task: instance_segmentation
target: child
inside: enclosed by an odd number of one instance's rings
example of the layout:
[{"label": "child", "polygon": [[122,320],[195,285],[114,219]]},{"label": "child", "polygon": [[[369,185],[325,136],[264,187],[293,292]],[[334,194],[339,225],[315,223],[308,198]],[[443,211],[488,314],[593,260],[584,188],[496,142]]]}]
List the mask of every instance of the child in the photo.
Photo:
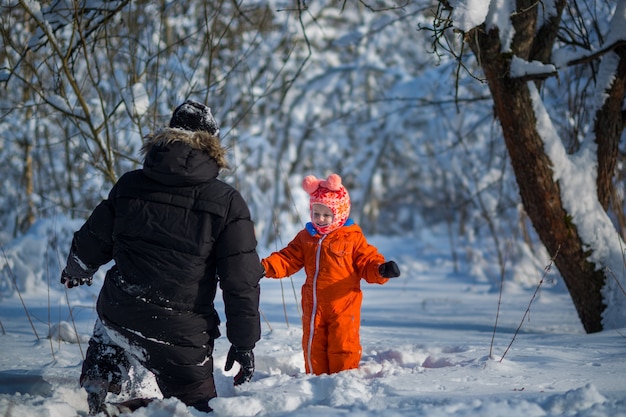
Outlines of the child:
[{"label": "child", "polygon": [[399,277],[400,272],[396,263],[392,261],[387,262],[374,246],[368,244],[359,226],[349,219],[350,200],[338,174],[331,174],[326,181],[312,176],[304,177],[303,188],[310,196],[310,206],[311,220],[284,249],[273,253],[262,261],[268,278],[280,278],[290,276],[304,267],[306,274],[306,280],[302,288],[303,328],[303,347],[306,373],[329,374],[358,367],[361,356],[361,347],[359,339],[360,313],[362,294],[360,287],[361,277],[369,283],[385,284],[389,278]]}]

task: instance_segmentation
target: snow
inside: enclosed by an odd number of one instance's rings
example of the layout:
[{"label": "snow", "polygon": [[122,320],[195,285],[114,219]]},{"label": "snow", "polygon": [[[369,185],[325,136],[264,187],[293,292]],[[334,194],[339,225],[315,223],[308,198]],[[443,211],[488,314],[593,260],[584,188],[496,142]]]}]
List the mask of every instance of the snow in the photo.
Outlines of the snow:
[{"label": "snow", "polygon": [[481,25],[485,20],[489,12],[490,1],[486,0],[455,0],[450,2],[450,4],[453,9],[453,18],[454,26],[464,32],[468,32],[475,27]]},{"label": "snow", "polygon": [[511,63],[511,71],[510,73],[511,77],[522,77],[530,75],[553,74],[557,72],[557,70],[555,66],[551,64],[544,64],[539,61],[535,61],[529,62],[522,59],[513,55]]},{"label": "snow", "polygon": [[132,106],[128,106],[133,109],[133,113],[139,116],[144,115],[147,111],[149,107],[149,96],[147,92],[144,84],[140,83],[136,83],[131,87],[132,95]]},{"label": "snow", "polygon": [[[533,286],[506,281],[500,302],[499,283],[486,282],[469,273],[470,267],[463,262],[455,274],[446,232],[433,230],[417,236],[394,237],[370,236],[368,240],[401,266],[402,276],[382,286],[364,284],[361,337],[363,356],[359,369],[332,375],[304,375],[298,303],[294,300],[304,279],[301,272],[286,280],[262,280],[261,304],[263,335],[255,350],[257,370],[252,381],[235,389],[231,382],[237,368],[227,373],[222,370],[229,345],[224,336],[215,342],[215,377],[219,397],[211,401],[214,416],[394,416],[466,417],[626,416],[626,345],[624,328],[585,335],[570,299],[554,267],[546,273],[540,266],[527,279]],[[64,263],[71,233],[82,222],[59,219],[38,222],[24,237],[3,246],[0,309],[0,416],[84,416],[87,412],[86,394],[78,385],[82,356],[95,319],[94,304],[106,267],[97,272],[93,285],[64,291],[58,280],[59,263]],[[173,398],[157,400],[131,414],[135,417],[196,416],[206,415]],[[161,397],[152,377],[138,369],[133,395]],[[481,252],[481,242],[473,242],[472,251]],[[259,247],[260,256],[267,256],[272,250]],[[223,318],[223,306],[219,300],[217,308]]]},{"label": "snow", "polygon": [[[468,260],[452,259],[447,232],[434,230],[402,237],[371,236],[369,241],[401,266],[402,276],[383,286],[363,284],[364,295],[361,335],[363,355],[359,369],[332,375],[313,376],[304,374],[297,295],[304,278],[301,273],[287,280],[263,280],[261,300],[263,335],[256,348],[256,372],[252,382],[236,388],[232,384],[233,372],[222,371],[229,345],[225,337],[216,340],[215,375],[219,397],[210,402],[216,416],[419,416],[542,417],[546,416],[609,417],[626,416],[626,307],[626,296],[615,281],[608,281],[603,293],[608,306],[604,316],[605,332],[585,335],[569,296],[555,267],[544,278],[543,267],[530,252],[508,274],[500,300],[499,284],[492,280],[498,267],[486,251],[490,245],[475,238],[470,247],[459,237],[454,252],[467,251]],[[87,412],[86,394],[78,385],[81,363],[96,316],[94,306],[106,267],[100,269],[92,286],[65,291],[58,281],[72,234],[83,222],[58,218],[38,221],[28,233],[2,247],[0,264],[0,416],[84,416]],[[531,91],[539,128],[563,193],[563,202],[586,243],[594,247],[593,260],[600,262],[624,283],[626,276],[624,245],[596,200],[579,198],[595,189],[594,145],[588,139],[576,155],[568,155],[535,89]],[[487,28],[499,27],[503,50],[507,50],[514,34],[508,17],[514,8],[513,0],[452,0],[454,26],[466,32],[484,22]],[[160,399],[131,414],[136,417],[205,416],[175,399]],[[137,368],[130,395],[161,398],[152,375]],[[625,39],[626,1],[619,0],[604,47]],[[145,113],[147,84],[137,83],[127,93],[128,107],[136,116]],[[554,71],[554,67],[513,57],[513,77]],[[599,92],[612,81],[616,58],[608,53],[599,72]],[[556,68],[588,51],[555,51]],[[540,9],[544,19],[555,11],[554,0],[548,0]],[[22,3],[41,19],[40,3],[29,0]],[[170,57],[170,70],[185,73],[189,68]],[[343,46],[351,43],[360,35],[356,31],[338,39]],[[263,257],[277,248],[258,248]],[[63,100],[49,96],[48,100],[65,107]],[[593,106],[600,106],[604,97],[600,92]],[[274,245],[282,248],[289,235]],[[224,318],[220,301],[217,309]]]},{"label": "snow", "polygon": [[610,26],[607,37],[605,40],[604,45],[607,46],[611,45],[616,42],[626,40],[626,1],[622,0],[616,1],[616,9],[610,24]]},{"label": "snow", "polygon": [[510,51],[510,47],[513,37],[515,34],[513,27],[510,23],[510,17],[516,9],[515,1],[511,0],[491,0],[489,8],[489,12],[486,19],[486,26],[487,32],[498,27],[500,39],[502,46],[502,51],[506,52]]}]

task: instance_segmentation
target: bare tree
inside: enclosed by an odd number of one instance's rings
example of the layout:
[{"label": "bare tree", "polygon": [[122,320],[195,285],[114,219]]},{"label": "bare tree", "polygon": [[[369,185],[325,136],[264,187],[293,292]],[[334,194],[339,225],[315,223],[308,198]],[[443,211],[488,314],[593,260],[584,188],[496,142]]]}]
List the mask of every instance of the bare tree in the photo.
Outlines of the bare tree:
[{"label": "bare tree", "polygon": [[[252,107],[275,91],[289,88],[294,80],[281,77],[281,66],[291,59],[289,45],[283,45],[285,60],[276,59],[275,44],[288,44],[288,36],[277,40],[273,10],[260,2],[245,7],[241,2],[225,0],[210,3],[192,0],[177,2],[132,2],[121,0],[94,3],[83,0],[55,0],[43,3],[16,0],[2,4],[0,22],[0,84],[7,92],[0,101],[0,121],[14,126],[7,140],[24,147],[26,137],[33,145],[26,147],[22,171],[33,170],[40,184],[21,189],[16,195],[25,195],[27,203],[36,194],[37,200],[81,215],[99,201],[121,173],[138,166],[142,137],[151,130],[165,125],[172,110],[183,99],[191,97],[208,102],[223,125],[222,135],[225,145],[230,146],[237,140],[230,134],[236,127],[248,124]],[[21,122],[37,119],[37,124]]]}]

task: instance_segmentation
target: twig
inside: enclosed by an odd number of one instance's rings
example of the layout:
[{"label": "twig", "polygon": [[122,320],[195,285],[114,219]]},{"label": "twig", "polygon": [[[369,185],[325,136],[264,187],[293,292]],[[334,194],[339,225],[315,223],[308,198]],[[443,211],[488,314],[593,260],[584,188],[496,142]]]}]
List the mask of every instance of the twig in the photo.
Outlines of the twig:
[{"label": "twig", "polygon": [[[489,358],[492,358],[492,354],[495,337],[497,327],[498,323],[499,315],[501,304],[503,288],[503,285],[505,277],[505,269],[501,269],[501,274],[499,292],[498,303],[495,322],[494,324],[494,328],[491,341],[489,353]],[[511,242],[510,239],[507,246],[507,250],[505,253],[504,264],[506,264],[506,258],[511,246]]]},{"label": "twig", "polygon": [[544,269],[544,271],[540,281],[537,286],[519,325],[515,332],[511,341],[507,347],[501,358],[499,362],[501,363],[512,345],[524,322],[527,315],[529,314],[531,305],[539,291],[548,273],[549,272],[560,249],[560,244],[554,256],[551,259],[548,265]]},{"label": "twig", "polygon": [[269,328],[270,332],[273,330],[271,325],[269,321],[263,312],[261,308],[259,308],[259,311],[261,315],[265,321]]},{"label": "twig", "polygon": [[48,330],[49,338],[48,336],[53,361],[56,361],[56,359],[52,340],[51,317],[51,312],[50,307],[51,309],[50,294],[50,280],[49,265],[48,261],[49,257],[49,243],[46,248],[45,257],[45,262],[46,266],[45,269],[47,284],[47,298],[48,304],[47,308],[48,318]]},{"label": "twig", "polygon": [[70,307],[70,303],[68,295],[67,288],[65,290],[65,296],[69,311],[70,317],[72,323],[73,329],[75,333],[77,342],[81,355],[81,356],[84,361],[85,357],[80,340],[80,336],[78,332],[75,320],[73,315],[72,310]]},{"label": "twig", "polygon": [[3,246],[0,245],[8,270],[9,275],[13,282],[26,315],[35,335],[38,341],[40,338],[36,330],[27,308],[25,304],[17,283],[16,278],[9,264],[9,261]]},{"label": "twig", "polygon": [[613,277],[613,278],[620,289],[625,296],[626,296],[626,291],[622,285],[617,277],[609,267],[606,267],[605,269],[610,276]]},{"label": "twig", "polygon": [[622,255],[623,265],[625,268],[626,270],[626,254],[624,248],[622,244],[623,242],[621,238],[619,239],[618,239],[620,246],[621,253]]},{"label": "twig", "polygon": [[[607,272],[612,276],[624,295],[626,296],[626,292],[624,288],[617,277],[612,271],[609,267],[606,267]],[[624,249],[622,243],[622,239],[618,238],[619,243],[623,261],[624,268],[625,270],[626,268],[626,258]],[[623,276],[624,274],[624,270],[623,271]]]},{"label": "twig", "polygon": [[[605,268],[609,275],[612,276],[618,286],[624,295],[626,296],[626,292],[624,288],[617,277],[612,271],[609,267]],[[625,252],[622,243],[622,239],[618,239],[619,242],[622,255],[624,266],[626,270],[626,261]],[[626,336],[619,331],[620,330],[615,329],[615,330],[622,338],[626,338]]]},{"label": "twig", "polygon": [[278,281],[280,281],[281,293],[283,308],[284,315],[287,327],[288,329],[289,327],[288,314],[287,314],[285,298],[284,293],[284,289],[282,279]]},{"label": "twig", "polygon": [[[72,323],[73,329],[75,333],[77,342],[83,361],[85,358],[80,340],[80,337],[73,314],[72,308],[70,302],[67,290],[68,290],[66,286],[64,289],[66,301],[68,308],[70,319]],[[55,248],[56,250],[56,255],[57,263],[59,267],[60,272],[63,268],[61,262],[60,255],[58,251],[59,249],[57,244]],[[56,229],[55,232],[56,234]],[[58,238],[57,241],[58,242]]]},{"label": "twig", "polygon": [[296,307],[301,318],[303,314],[302,312],[301,307],[301,306],[298,300],[298,298],[292,276],[289,277],[295,301]]},{"label": "twig", "polygon": [[607,46],[597,51],[596,51],[589,55],[576,59],[567,62],[567,66],[573,66],[575,65],[588,63],[596,59],[605,54],[613,51],[618,48],[626,46],[626,41],[617,41]]}]

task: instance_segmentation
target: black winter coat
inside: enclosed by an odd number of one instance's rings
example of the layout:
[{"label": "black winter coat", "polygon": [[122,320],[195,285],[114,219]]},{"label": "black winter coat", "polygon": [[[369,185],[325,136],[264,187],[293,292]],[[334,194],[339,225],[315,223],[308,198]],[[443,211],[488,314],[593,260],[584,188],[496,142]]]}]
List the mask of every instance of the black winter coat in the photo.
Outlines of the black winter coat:
[{"label": "black winter coat", "polygon": [[165,129],[152,136],[145,149],[147,153],[143,169],[125,173],[113,187],[107,199],[101,202],[74,237],[70,259],[74,256],[87,267],[94,270],[114,259],[115,264],[107,273],[97,304],[98,315],[106,325],[118,330],[139,344],[146,339],[180,347],[205,348],[211,340],[219,336],[219,320],[214,304],[218,279],[222,290],[225,308],[227,336],[232,344],[241,348],[253,348],[260,337],[259,302],[259,284],[263,271],[256,250],[256,240],[249,210],[239,192],[217,178],[220,168],[225,166],[224,153],[218,139],[203,132],[188,132],[177,129]]}]

